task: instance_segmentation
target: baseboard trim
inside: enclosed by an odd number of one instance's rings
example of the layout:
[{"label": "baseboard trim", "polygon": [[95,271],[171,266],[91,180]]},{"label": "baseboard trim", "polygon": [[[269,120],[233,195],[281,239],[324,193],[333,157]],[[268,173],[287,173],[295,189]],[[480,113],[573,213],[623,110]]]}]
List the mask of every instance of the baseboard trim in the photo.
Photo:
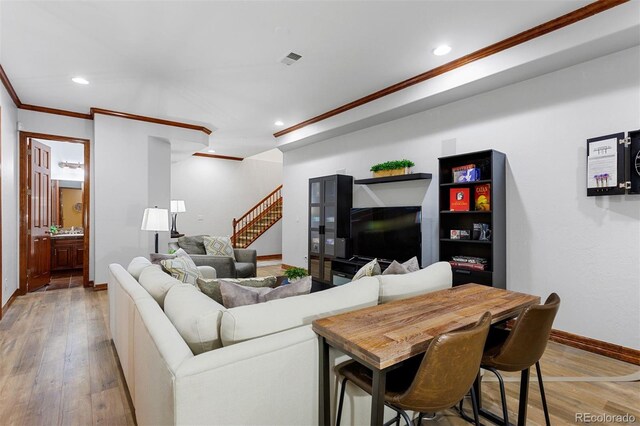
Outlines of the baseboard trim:
[{"label": "baseboard trim", "polygon": [[584,350],[593,353],[603,355],[607,357],[626,362],[636,365],[640,365],[640,350],[630,348],[582,336],[559,330],[552,329],[550,336],[550,340],[559,343],[572,347]]},{"label": "baseboard trim", "polygon": [[13,303],[20,294],[21,296],[19,289],[16,289],[14,292],[7,301],[7,302],[2,308],[0,311],[0,320],[4,315],[5,313]]},{"label": "baseboard trim", "polygon": [[270,255],[267,255],[257,256],[257,261],[276,260],[280,259],[282,258],[282,254],[274,254]]},{"label": "baseboard trim", "polygon": [[295,266],[290,265],[283,263],[281,264],[281,268],[285,270],[293,268],[295,268]]},{"label": "baseboard trim", "polygon": [[94,284],[93,287],[94,291],[102,291],[107,290],[108,287],[107,283],[103,283],[99,284]]}]

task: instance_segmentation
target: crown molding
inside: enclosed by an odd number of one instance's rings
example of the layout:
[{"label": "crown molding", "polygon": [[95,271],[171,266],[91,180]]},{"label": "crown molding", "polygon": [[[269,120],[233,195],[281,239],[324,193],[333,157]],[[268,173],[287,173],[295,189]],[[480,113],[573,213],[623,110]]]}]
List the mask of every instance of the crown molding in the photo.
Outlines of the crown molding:
[{"label": "crown molding", "polygon": [[227,156],[221,155],[212,154],[204,153],[194,153],[193,156],[200,157],[204,157],[218,159],[228,160],[239,161],[243,161],[244,158],[240,157]]},{"label": "crown molding", "polygon": [[107,115],[134,120],[182,128],[199,131],[209,135],[213,132],[211,130],[203,126],[181,122],[150,117],[123,112],[116,111],[92,107],[90,110],[90,114],[92,118],[97,114]]},{"label": "crown molding", "polygon": [[466,55],[440,66],[390,86],[299,123],[277,132],[272,135],[277,138],[300,129],[358,107],[375,100],[428,80],[471,63],[490,56],[570,25],[617,6],[628,2],[630,0],[598,0],[583,7],[493,44]]},{"label": "crown molding", "polygon": [[95,114],[100,114],[146,122],[188,129],[202,132],[210,136],[212,132],[209,128],[199,125],[151,117],[99,108],[91,107],[89,114],[29,104],[23,104],[20,100],[5,71],[0,64],[0,80],[9,94],[17,108],[25,110],[89,120],[93,120]]},{"label": "crown molding", "polygon": [[18,96],[9,79],[2,66],[0,64],[0,79],[4,86],[14,103],[18,109],[22,104]]}]

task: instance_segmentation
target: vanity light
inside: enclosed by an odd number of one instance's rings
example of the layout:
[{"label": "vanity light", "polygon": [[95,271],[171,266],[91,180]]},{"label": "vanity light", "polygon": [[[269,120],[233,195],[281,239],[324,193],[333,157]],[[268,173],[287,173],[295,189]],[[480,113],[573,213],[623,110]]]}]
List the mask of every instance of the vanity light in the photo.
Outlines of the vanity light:
[{"label": "vanity light", "polygon": [[442,56],[448,54],[452,49],[450,46],[446,45],[441,45],[434,49],[433,50],[433,54],[437,56]]},{"label": "vanity light", "polygon": [[89,81],[82,77],[78,76],[73,78],[72,77],[72,81],[78,84],[84,85],[88,85],[89,83]]},{"label": "vanity light", "polygon": [[276,121],[275,121],[274,125],[279,126],[279,127],[284,125],[284,122],[280,120]]},{"label": "vanity light", "polygon": [[78,162],[77,163],[73,162],[59,162],[58,165],[60,168],[64,168],[75,169],[83,168],[83,164]]}]

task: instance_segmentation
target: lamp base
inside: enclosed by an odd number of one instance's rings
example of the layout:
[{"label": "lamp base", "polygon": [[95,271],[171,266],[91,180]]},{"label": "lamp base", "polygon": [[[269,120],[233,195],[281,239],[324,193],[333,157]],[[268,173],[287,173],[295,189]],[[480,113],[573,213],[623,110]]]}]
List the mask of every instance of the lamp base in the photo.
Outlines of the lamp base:
[{"label": "lamp base", "polygon": [[185,234],[172,231],[171,234],[171,238],[179,238],[185,235]]}]

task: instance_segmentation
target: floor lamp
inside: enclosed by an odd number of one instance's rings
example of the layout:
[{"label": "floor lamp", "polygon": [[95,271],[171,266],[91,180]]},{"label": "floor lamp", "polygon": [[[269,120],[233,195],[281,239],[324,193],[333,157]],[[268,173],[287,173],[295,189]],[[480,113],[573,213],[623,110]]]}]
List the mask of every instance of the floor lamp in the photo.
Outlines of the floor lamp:
[{"label": "floor lamp", "polygon": [[150,231],[155,231],[155,253],[158,253],[158,232],[163,231],[169,231],[169,225],[168,227],[169,217],[168,210],[155,207],[153,208],[146,208],[144,212],[141,228],[141,230]]}]

